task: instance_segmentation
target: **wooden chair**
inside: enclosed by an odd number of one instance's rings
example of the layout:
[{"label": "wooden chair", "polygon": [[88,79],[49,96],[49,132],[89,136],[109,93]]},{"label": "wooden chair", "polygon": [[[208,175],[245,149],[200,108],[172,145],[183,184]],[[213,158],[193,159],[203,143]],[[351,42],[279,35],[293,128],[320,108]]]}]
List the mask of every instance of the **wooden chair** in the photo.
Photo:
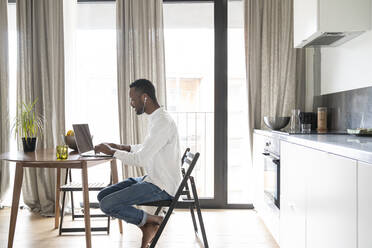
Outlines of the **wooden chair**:
[{"label": "wooden chair", "polygon": [[[191,154],[189,148],[187,148],[182,158],[182,164],[181,169],[183,177],[175,196],[172,200],[167,200],[151,202],[144,203],[138,205],[149,206],[156,206],[157,208],[155,215],[158,215],[160,211],[163,207],[169,207],[167,211],[163,221],[160,226],[151,243],[150,248],[154,248],[168,221],[175,207],[176,208],[189,208],[191,215],[194,227],[194,231],[198,234],[198,230],[195,218],[194,211],[194,207],[197,213],[203,241],[205,248],[209,248],[207,238],[203,221],[198,197],[194,179],[191,174],[200,155],[199,153]],[[187,196],[185,198],[181,198],[181,195]],[[190,191],[189,182],[191,187],[191,193]]]}]

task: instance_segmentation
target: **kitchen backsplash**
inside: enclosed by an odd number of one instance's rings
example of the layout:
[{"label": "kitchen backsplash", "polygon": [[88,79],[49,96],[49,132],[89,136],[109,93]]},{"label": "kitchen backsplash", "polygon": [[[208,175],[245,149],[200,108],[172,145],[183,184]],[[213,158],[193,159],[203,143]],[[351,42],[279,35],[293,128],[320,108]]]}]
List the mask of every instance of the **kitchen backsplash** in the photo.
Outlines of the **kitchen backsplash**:
[{"label": "kitchen backsplash", "polygon": [[318,96],[314,96],[314,112],[317,112],[318,107],[328,107],[328,118],[327,125],[329,130],[345,130],[348,128],[357,128],[361,127],[368,128],[372,128],[372,87],[368,87],[347,91]]}]

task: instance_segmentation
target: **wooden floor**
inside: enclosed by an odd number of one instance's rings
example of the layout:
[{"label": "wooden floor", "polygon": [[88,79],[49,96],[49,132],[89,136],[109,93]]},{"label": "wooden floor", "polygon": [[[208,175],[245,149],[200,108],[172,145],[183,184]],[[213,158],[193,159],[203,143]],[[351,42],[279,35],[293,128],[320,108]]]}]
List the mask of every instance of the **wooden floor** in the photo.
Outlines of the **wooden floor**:
[{"label": "wooden floor", "polygon": [[[210,248],[278,248],[278,246],[266,229],[254,210],[203,210],[203,215]],[[56,247],[75,248],[81,248],[85,247],[85,239],[84,235],[80,233],[58,236],[58,230],[53,229],[54,223],[54,218],[49,218],[41,217],[26,210],[20,210],[18,216],[15,237],[14,248],[20,247],[35,248],[51,248]],[[194,233],[191,220],[190,213],[183,210],[177,210],[171,217],[158,243],[157,247],[162,248],[184,248],[203,247],[202,243]],[[117,221],[111,221],[111,231],[110,235],[93,233],[92,238],[92,247],[117,248],[136,248],[140,247],[141,233],[137,227],[123,222],[123,228],[124,230],[122,235],[119,234]],[[10,208],[0,209],[0,248],[6,247],[7,243],[9,223]],[[66,216],[66,226],[79,226],[83,227],[83,221],[79,220],[71,221],[71,216]],[[104,225],[107,222],[96,219],[92,221],[92,226]]]}]

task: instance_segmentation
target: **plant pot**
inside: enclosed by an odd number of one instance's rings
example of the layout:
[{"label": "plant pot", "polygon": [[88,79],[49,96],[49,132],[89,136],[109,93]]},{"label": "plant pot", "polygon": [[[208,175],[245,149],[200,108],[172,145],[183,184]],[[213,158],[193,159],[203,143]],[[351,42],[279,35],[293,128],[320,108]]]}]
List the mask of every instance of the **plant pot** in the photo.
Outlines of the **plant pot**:
[{"label": "plant pot", "polygon": [[34,152],[36,147],[37,138],[35,137],[31,138],[27,138],[27,140],[24,138],[22,138],[24,152]]}]

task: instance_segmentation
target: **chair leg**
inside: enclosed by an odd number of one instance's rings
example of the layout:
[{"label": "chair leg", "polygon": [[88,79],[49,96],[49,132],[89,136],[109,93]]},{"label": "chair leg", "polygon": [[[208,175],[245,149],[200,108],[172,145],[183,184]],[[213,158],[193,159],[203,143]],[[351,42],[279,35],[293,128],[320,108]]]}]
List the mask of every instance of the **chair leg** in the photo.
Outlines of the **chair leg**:
[{"label": "chair leg", "polygon": [[199,204],[198,202],[196,209],[198,215],[199,223],[201,229],[204,245],[205,248],[209,248],[207,238],[204,225],[202,216]]},{"label": "chair leg", "polygon": [[[71,199],[71,205],[72,217],[73,222],[75,218],[74,206],[73,191],[70,191]],[[71,184],[72,181],[72,169],[69,169],[69,180]]]},{"label": "chair leg", "polygon": [[[59,235],[61,235],[62,231],[63,220],[64,214],[65,201],[66,195],[66,191],[63,191],[63,195],[62,204],[60,224],[59,231]],[[67,167],[66,172],[64,184],[68,183],[67,182],[69,170]]]},{"label": "chair leg", "polygon": [[194,208],[192,207],[188,208],[190,209],[190,213],[191,215],[194,228],[194,230],[197,234],[198,233],[198,229],[197,226],[194,212]]},{"label": "chair leg", "polygon": [[156,210],[154,214],[154,215],[158,215],[162,208],[160,205]]},{"label": "chair leg", "polygon": [[154,248],[158,241],[170,217],[175,207],[175,203],[174,205],[170,206],[162,222],[153,239],[151,243],[149,248]]},{"label": "chair leg", "polygon": [[65,201],[66,195],[66,191],[63,192],[62,207],[61,214],[60,219],[61,217],[60,222],[59,231],[59,235],[63,234],[62,233],[63,222],[64,214]]},{"label": "chair leg", "polygon": [[204,248],[209,248],[206,234],[203,220],[200,208],[199,200],[198,197],[195,185],[194,178],[190,176],[190,180],[193,193],[196,209],[198,216],[200,228],[201,228],[202,236],[204,244]]},{"label": "chair leg", "polygon": [[75,218],[74,206],[73,199],[73,191],[70,191],[71,201],[71,206],[72,216],[72,220],[76,219]]},{"label": "chair leg", "polygon": [[[190,206],[189,209],[190,209],[190,213],[191,215],[194,228],[194,230],[197,234],[198,232],[198,228],[196,222],[194,211],[194,207]],[[185,186],[187,193],[187,199],[189,200],[193,199],[191,198],[190,189],[187,181],[185,185]],[[182,172],[182,176],[184,177],[185,175],[185,171],[183,167],[181,170]],[[186,152],[185,153],[186,155]]]},{"label": "chair leg", "polygon": [[[193,206],[190,206],[189,209],[190,209],[190,213],[191,215],[194,228],[194,230],[197,234],[198,232],[198,230],[195,217],[194,210]],[[192,199],[190,193],[188,185],[188,183],[186,183],[185,187],[187,191],[187,196],[188,200],[191,200]]]}]

